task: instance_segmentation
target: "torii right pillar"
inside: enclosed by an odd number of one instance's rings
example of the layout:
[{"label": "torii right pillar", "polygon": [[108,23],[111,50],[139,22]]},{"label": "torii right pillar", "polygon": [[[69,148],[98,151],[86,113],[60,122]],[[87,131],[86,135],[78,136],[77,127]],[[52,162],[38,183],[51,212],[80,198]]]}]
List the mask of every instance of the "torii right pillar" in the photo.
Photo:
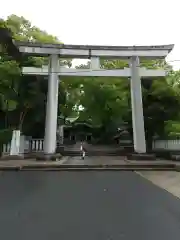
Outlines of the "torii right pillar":
[{"label": "torii right pillar", "polygon": [[134,147],[134,151],[139,154],[146,153],[146,142],[145,137],[144,122],[143,107],[142,98],[141,81],[139,73],[139,57],[135,56],[133,56],[130,61],[131,77],[130,85],[131,91],[131,98],[132,112],[133,132]]}]

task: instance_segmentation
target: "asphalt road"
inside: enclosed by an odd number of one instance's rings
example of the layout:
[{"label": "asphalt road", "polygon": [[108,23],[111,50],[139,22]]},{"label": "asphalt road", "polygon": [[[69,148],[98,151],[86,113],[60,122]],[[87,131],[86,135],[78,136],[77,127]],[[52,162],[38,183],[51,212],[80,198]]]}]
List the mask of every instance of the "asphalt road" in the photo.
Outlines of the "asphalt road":
[{"label": "asphalt road", "polygon": [[180,240],[180,200],[132,172],[98,172],[94,171],[84,172],[36,172],[4,172],[0,174],[0,239],[5,240],[83,240],[118,240],[122,239],[135,240]]}]

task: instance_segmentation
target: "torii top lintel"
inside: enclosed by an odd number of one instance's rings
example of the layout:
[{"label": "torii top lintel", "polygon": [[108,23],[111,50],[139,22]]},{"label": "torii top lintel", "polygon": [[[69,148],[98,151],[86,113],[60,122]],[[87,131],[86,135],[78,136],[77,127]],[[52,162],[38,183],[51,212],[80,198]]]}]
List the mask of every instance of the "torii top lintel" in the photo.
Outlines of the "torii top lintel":
[{"label": "torii top lintel", "polygon": [[120,59],[128,58],[133,56],[137,56],[145,58],[155,58],[153,59],[161,58],[165,58],[171,50],[172,50],[174,46],[173,44],[169,45],[142,46],[109,46],[87,45],[77,45],[55,44],[50,44],[34,43],[28,42],[16,41],[15,44],[19,49],[20,52],[30,55],[41,56],[56,54],[63,58],[88,58],[92,57],[109,58],[122,58]]}]

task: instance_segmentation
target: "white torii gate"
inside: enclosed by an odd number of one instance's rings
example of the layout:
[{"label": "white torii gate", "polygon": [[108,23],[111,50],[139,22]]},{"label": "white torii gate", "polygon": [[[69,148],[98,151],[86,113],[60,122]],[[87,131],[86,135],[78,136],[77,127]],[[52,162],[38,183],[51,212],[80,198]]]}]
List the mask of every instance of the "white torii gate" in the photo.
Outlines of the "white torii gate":
[{"label": "white torii gate", "polygon": [[[165,58],[172,49],[174,45],[150,46],[131,46],[127,47],[107,46],[95,46],[73,45],[42,44],[17,42],[20,52],[36,56],[49,56],[49,65],[41,68],[25,67],[22,69],[23,74],[40,75],[48,75],[48,91],[46,113],[44,154],[54,154],[56,150],[56,140],[57,118],[58,92],[58,84],[59,80],[58,76],[101,76],[124,77],[131,77],[131,92],[132,112],[133,128],[134,148],[136,153],[146,153],[146,147],[144,125],[144,121],[142,100],[141,83],[140,78],[153,77],[159,76],[163,77],[167,74],[164,69],[152,70],[154,69],[139,68],[139,59],[142,58],[156,59],[160,58],[161,59]],[[59,66],[59,58],[81,58],[90,59],[91,61],[90,69],[71,69]],[[100,69],[100,58],[109,59],[129,59],[129,68],[110,70]]]}]

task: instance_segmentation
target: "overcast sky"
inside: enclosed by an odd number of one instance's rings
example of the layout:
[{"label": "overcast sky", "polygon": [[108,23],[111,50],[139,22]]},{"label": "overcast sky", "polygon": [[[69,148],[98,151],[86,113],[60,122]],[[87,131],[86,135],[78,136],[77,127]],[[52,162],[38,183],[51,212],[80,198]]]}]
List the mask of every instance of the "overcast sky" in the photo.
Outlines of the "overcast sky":
[{"label": "overcast sky", "polygon": [[[92,0],[88,1],[84,0],[53,0],[49,1],[33,0],[27,2],[23,0],[6,0],[1,4],[0,13],[0,17],[6,18],[8,15],[13,14],[24,17],[31,21],[33,25],[35,25],[51,34],[55,35],[66,44],[83,44],[106,45],[144,45],[175,44],[174,49],[168,58],[168,61],[180,60],[180,43],[179,16],[180,2],[177,0],[149,0],[151,1],[143,0]],[[180,61],[174,61],[176,62],[171,62],[176,68],[180,68]]]}]

